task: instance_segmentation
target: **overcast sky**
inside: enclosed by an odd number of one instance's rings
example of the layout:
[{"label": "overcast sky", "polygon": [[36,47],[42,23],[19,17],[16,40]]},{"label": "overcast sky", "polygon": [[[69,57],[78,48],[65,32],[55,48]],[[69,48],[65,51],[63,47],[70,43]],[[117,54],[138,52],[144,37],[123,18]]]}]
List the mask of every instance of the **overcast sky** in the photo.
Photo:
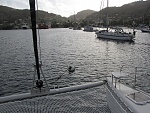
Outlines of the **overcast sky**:
[{"label": "overcast sky", "polygon": [[[48,12],[51,13],[59,14],[59,15],[67,17],[74,14],[74,12],[76,13],[82,10],[90,9],[92,10],[99,11],[100,9],[101,4],[102,2],[100,1],[104,1],[104,5],[102,6],[106,7],[106,0],[38,0],[38,4],[39,10],[43,10]],[[7,6],[19,9],[29,9],[29,0],[0,0],[0,5]],[[122,6],[124,4],[130,3],[136,1],[140,1],[138,0],[109,0],[109,6]]]}]

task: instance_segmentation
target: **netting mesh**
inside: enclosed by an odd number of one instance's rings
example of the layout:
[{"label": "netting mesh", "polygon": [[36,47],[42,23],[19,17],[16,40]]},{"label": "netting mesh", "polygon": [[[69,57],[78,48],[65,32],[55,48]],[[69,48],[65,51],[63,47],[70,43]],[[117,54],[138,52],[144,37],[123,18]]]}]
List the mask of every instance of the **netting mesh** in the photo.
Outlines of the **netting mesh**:
[{"label": "netting mesh", "polygon": [[106,98],[106,91],[103,85],[99,87],[91,88],[89,89],[71,92],[58,94],[54,95],[49,95],[35,98],[29,99],[27,99],[20,101],[11,102],[0,104],[0,113],[110,113],[110,111],[107,105]]}]

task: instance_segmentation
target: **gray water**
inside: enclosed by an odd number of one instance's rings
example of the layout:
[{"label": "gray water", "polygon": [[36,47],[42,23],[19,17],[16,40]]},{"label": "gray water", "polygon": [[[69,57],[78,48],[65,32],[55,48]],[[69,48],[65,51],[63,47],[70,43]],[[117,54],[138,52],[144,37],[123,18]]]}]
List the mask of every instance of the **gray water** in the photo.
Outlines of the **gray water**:
[{"label": "gray water", "polygon": [[[63,87],[67,86],[74,85],[103,80],[105,79],[105,76],[114,71],[119,70],[122,65],[128,70],[134,71],[133,66],[140,67],[137,85],[143,90],[150,92],[149,90],[150,83],[149,85],[150,76],[149,78],[150,58],[150,34],[146,33],[141,33],[141,31],[136,31],[136,37],[134,42],[121,42],[109,40],[104,40],[96,38],[94,32],[84,32],[80,30],[62,29],[48,29],[44,30],[40,30],[40,41],[42,65],[42,69],[50,87],[54,85],[59,85],[59,87]],[[34,58],[33,49],[32,34],[31,29],[27,30],[1,30],[0,33],[0,96],[8,95],[16,93],[27,92],[29,91],[32,85],[32,80],[34,73],[34,66],[35,62]],[[75,66],[76,70],[75,72],[70,74],[66,71],[69,65]],[[61,76],[60,79],[54,80],[53,81],[50,79]]]}]

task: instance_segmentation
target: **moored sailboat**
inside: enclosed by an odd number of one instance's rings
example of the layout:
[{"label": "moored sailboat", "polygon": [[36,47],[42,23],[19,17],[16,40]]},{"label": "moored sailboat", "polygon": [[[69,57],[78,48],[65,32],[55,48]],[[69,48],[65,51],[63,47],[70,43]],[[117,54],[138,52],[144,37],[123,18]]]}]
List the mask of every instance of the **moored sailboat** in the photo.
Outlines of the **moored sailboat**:
[{"label": "moored sailboat", "polygon": [[143,32],[150,33],[150,29],[148,28],[144,28],[140,30]]},{"label": "moored sailboat", "polygon": [[97,38],[109,39],[116,40],[130,41],[134,41],[133,40],[135,37],[135,32],[133,29],[133,33],[128,33],[124,32],[122,28],[116,28],[112,31],[111,32],[108,28],[108,20],[109,22],[108,17],[108,0],[107,1],[107,10],[106,25],[107,29],[105,30],[101,30],[97,32],[96,31]]},{"label": "moored sailboat", "polygon": [[141,29],[142,32],[150,33],[150,25]]},{"label": "moored sailboat", "polygon": [[92,27],[88,25],[84,27],[83,31],[92,32],[93,32],[93,27]]}]

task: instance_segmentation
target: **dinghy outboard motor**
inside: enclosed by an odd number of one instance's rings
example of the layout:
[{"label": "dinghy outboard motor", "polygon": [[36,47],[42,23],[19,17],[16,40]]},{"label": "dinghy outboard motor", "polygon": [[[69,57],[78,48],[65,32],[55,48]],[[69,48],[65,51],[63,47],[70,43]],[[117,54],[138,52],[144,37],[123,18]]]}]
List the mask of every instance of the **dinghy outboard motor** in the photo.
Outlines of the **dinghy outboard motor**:
[{"label": "dinghy outboard motor", "polygon": [[69,72],[72,73],[75,71],[75,67],[73,66],[69,66],[68,69]]}]

